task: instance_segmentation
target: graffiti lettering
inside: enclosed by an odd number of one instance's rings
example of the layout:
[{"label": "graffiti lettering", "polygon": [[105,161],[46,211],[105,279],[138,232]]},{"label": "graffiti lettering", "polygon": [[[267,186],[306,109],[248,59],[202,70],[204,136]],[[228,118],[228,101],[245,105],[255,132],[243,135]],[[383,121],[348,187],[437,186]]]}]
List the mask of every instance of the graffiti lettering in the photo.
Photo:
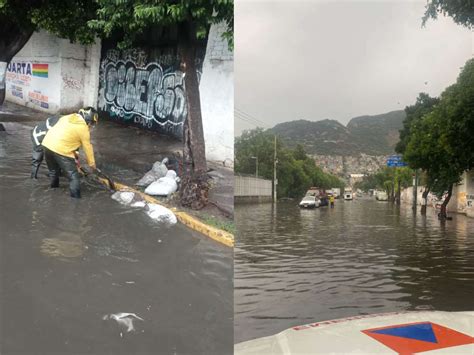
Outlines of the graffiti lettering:
[{"label": "graffiti lettering", "polygon": [[162,126],[182,126],[187,114],[184,90],[184,81],[182,73],[177,71],[165,73],[160,65],[156,63],[149,63],[145,68],[137,68],[133,62],[129,61],[109,62],[104,69],[104,89],[103,93],[107,111],[111,111],[121,117],[135,117],[134,122],[150,128],[154,122]]},{"label": "graffiti lettering", "polygon": [[81,81],[77,80],[70,76],[66,75],[62,78],[64,85],[64,87],[67,88],[76,90],[80,90],[83,85]]}]

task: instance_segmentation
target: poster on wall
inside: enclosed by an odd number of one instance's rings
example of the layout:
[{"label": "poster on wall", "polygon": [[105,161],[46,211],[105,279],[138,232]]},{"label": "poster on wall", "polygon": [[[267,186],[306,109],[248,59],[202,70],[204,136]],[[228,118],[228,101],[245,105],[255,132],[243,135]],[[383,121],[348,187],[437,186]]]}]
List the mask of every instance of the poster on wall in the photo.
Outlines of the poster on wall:
[{"label": "poster on wall", "polygon": [[60,96],[60,86],[55,84],[59,78],[59,63],[41,63],[25,60],[17,60],[15,57],[8,65],[6,73],[6,93],[9,100],[20,104],[52,112],[55,112],[59,106]]}]

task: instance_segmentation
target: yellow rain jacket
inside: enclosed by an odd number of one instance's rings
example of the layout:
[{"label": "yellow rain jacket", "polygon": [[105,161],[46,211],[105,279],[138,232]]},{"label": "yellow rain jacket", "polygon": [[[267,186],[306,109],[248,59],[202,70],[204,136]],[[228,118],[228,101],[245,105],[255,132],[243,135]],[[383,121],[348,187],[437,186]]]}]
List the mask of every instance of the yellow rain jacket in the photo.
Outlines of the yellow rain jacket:
[{"label": "yellow rain jacket", "polygon": [[78,148],[82,146],[89,166],[95,167],[95,162],[93,148],[90,142],[90,133],[89,128],[82,116],[76,113],[61,117],[57,123],[47,132],[42,142],[42,146],[60,155],[74,158],[74,153]]}]

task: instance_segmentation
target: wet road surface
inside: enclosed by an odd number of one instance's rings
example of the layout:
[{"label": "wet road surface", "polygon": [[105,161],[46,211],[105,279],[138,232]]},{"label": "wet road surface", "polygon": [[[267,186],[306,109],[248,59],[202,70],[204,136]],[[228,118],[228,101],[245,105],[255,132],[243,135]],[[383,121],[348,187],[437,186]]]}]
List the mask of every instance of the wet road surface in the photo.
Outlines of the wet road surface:
[{"label": "wet road surface", "polygon": [[[49,190],[44,162],[37,182],[29,179],[31,146],[29,127],[18,123],[3,123],[8,132],[0,132],[0,332],[0,351],[2,355],[21,354],[231,354],[233,346],[233,321],[232,250],[179,225],[168,228],[156,223],[142,211],[121,205],[110,198],[111,193],[91,182],[83,181],[82,186],[83,199],[77,200],[70,199],[66,179],[62,178],[60,189]],[[133,320],[134,331],[128,332],[114,320],[103,320],[104,316],[121,312],[134,313],[144,320]]]},{"label": "wet road surface", "polygon": [[369,199],[360,199],[346,202],[337,199],[334,210],[324,207],[313,210],[299,210],[297,201],[279,202],[275,210],[271,204],[235,205],[235,222],[238,229],[234,258],[235,309],[234,338],[236,343],[273,334],[296,325],[350,316],[405,310],[432,310],[461,311],[474,310],[474,219],[459,215],[453,215],[453,220],[441,225],[432,209],[428,209],[428,215],[414,217],[409,206],[399,207]]}]

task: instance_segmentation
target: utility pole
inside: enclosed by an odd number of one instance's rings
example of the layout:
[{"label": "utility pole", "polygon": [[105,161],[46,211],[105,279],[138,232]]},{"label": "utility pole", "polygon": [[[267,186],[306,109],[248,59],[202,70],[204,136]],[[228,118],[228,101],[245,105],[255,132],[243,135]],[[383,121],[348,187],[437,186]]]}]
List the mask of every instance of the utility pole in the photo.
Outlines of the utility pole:
[{"label": "utility pole", "polygon": [[417,205],[417,196],[418,178],[418,169],[415,169],[415,173],[413,187],[414,185],[413,196],[413,209],[416,213]]},{"label": "utility pole", "polygon": [[258,178],[258,157],[256,156],[252,156],[251,159],[255,159],[256,161],[256,170],[255,177]]},{"label": "utility pole", "polygon": [[277,158],[277,151],[276,138],[276,134],[274,137],[274,164],[273,183],[273,192],[272,197],[273,203],[276,203],[277,199],[277,178],[276,174]]}]

